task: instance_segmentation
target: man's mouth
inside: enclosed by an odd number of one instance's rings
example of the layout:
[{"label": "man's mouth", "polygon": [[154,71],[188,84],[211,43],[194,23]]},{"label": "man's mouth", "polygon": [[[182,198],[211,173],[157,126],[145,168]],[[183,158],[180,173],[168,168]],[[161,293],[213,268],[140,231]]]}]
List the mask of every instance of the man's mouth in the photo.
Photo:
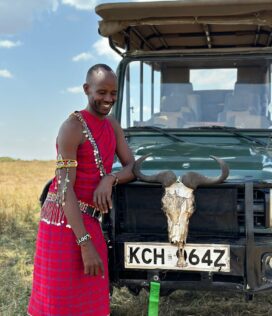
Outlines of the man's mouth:
[{"label": "man's mouth", "polygon": [[114,103],[110,103],[108,104],[103,104],[103,107],[107,109],[111,108],[113,104]]}]

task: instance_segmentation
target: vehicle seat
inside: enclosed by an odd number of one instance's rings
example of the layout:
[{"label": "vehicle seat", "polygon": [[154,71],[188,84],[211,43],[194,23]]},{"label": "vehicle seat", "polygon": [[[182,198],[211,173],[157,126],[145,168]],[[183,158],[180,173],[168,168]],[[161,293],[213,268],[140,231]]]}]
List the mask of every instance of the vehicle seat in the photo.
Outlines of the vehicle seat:
[{"label": "vehicle seat", "polygon": [[269,127],[270,124],[265,116],[261,115],[260,99],[257,94],[243,91],[232,96],[228,98],[226,106],[227,110],[224,111],[218,114],[218,121],[223,121],[228,126],[236,127],[241,128],[264,128]]},{"label": "vehicle seat", "polygon": [[197,94],[188,94],[187,97],[187,101],[188,105],[193,111],[195,115],[195,121],[201,121],[202,119],[201,103],[200,96]]},{"label": "vehicle seat", "polygon": [[238,91],[240,92],[235,91],[233,95],[228,95],[226,98],[223,112],[219,113],[218,117],[218,121],[225,121],[228,125],[229,121],[228,123],[229,118],[235,116],[239,117],[243,111],[244,115],[250,115],[261,116],[261,111],[260,98],[257,94],[244,91]]},{"label": "vehicle seat", "polygon": [[199,110],[199,100],[197,95],[190,94],[186,95],[176,94],[177,95],[166,96],[162,97],[161,104],[161,111],[159,114],[160,117],[164,117],[164,120],[168,122],[168,127],[182,127],[186,121],[196,121],[199,119],[196,117],[200,115]]}]

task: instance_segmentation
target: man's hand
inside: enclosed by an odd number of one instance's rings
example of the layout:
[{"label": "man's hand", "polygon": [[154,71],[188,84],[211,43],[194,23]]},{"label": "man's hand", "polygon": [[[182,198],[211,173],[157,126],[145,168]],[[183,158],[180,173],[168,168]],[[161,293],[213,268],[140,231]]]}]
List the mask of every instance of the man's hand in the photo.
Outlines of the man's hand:
[{"label": "man's hand", "polygon": [[97,188],[94,192],[93,196],[93,200],[95,208],[99,209],[101,213],[108,213],[109,209],[113,208],[112,207],[112,196],[111,198],[112,192],[112,186],[115,180],[115,178],[111,176],[107,175],[109,176],[104,176],[101,180]]},{"label": "man's hand", "polygon": [[104,275],[104,268],[103,263],[94,246],[91,240],[88,240],[88,241],[81,244],[81,252],[84,268],[84,274],[95,276],[99,275],[100,270],[102,278]]}]

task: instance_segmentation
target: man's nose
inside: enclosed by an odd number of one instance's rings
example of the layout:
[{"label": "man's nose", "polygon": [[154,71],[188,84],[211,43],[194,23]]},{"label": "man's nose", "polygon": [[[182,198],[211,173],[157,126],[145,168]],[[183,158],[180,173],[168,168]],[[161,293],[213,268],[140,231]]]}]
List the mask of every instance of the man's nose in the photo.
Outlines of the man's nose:
[{"label": "man's nose", "polygon": [[104,96],[104,100],[107,102],[114,102],[114,100],[111,94],[107,94]]}]

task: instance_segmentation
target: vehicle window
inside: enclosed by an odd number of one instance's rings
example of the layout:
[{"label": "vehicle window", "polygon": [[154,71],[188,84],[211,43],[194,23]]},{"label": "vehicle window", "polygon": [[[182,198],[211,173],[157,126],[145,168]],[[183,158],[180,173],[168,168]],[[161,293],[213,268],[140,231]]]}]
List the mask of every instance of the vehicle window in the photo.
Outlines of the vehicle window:
[{"label": "vehicle window", "polygon": [[234,69],[190,69],[190,81],[193,85],[194,89],[199,90],[209,90],[212,86],[214,90],[215,89],[230,90],[234,90],[235,84],[237,80],[237,69],[233,68]]},{"label": "vehicle window", "polygon": [[150,120],[152,116],[160,111],[160,89],[161,85],[160,80],[160,72],[156,72],[153,67],[145,63],[142,63],[138,61],[134,61],[129,64],[126,71],[125,80],[123,100],[122,113],[122,126],[125,128],[137,125],[137,122],[142,122]]},{"label": "vehicle window", "polygon": [[[270,81],[271,75],[271,61],[262,59],[258,60],[248,58],[248,60],[213,60],[209,59],[185,61],[133,61],[127,66],[124,93],[122,101],[122,126],[126,128],[136,126],[154,126],[162,128],[183,128],[213,126],[225,126],[239,128],[270,128],[272,116],[271,87]],[[220,66],[223,62],[224,67]]]}]

